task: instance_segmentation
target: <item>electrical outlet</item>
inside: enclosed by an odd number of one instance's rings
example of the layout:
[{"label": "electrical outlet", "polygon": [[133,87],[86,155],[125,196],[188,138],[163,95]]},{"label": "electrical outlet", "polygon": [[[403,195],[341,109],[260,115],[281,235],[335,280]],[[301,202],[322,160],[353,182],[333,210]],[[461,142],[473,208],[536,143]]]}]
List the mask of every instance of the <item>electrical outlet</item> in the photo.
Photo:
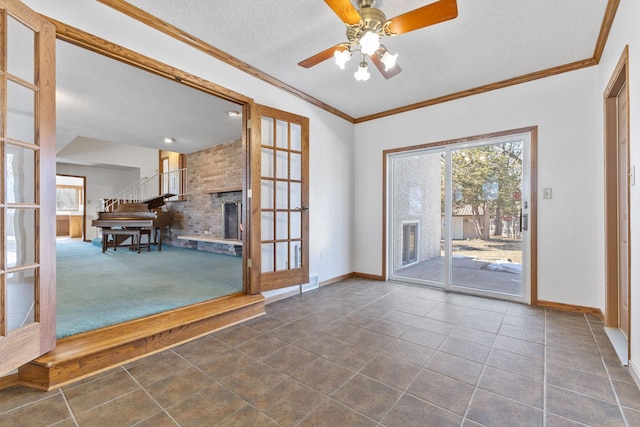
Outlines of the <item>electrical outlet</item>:
[{"label": "electrical outlet", "polygon": [[552,199],[552,188],[543,188],[543,199]]}]

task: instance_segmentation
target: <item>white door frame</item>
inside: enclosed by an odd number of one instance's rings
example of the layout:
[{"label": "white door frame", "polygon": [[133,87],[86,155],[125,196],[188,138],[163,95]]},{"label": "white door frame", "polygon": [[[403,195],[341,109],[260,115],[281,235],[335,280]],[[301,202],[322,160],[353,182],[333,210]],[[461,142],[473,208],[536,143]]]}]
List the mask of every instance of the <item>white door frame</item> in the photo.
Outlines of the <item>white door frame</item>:
[{"label": "white door frame", "polygon": [[[537,127],[530,127],[486,135],[473,136],[467,138],[384,151],[385,165],[385,239],[386,243],[384,249],[386,253],[384,277],[388,280],[397,280],[446,289],[445,290],[532,304],[537,303],[536,244],[536,222],[537,201],[531,198],[537,193],[535,147]],[[512,141],[516,139],[523,139],[523,215],[527,215],[528,231],[523,230],[523,275],[523,296],[518,296],[503,294],[451,285],[451,245],[452,232],[451,191],[445,191],[444,233],[446,245],[450,246],[444,251],[444,283],[400,277],[393,274],[393,226],[392,159],[405,155],[415,155],[420,152],[445,153],[446,167],[445,186],[451,190],[451,150]]]}]

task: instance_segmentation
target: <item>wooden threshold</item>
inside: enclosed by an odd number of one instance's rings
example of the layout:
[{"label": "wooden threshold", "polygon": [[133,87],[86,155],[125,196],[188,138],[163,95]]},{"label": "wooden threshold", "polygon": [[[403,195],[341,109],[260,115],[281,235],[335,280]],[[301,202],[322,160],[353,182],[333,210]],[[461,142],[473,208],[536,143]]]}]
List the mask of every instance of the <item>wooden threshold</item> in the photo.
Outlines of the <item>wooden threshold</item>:
[{"label": "wooden threshold", "polygon": [[157,314],[59,339],[54,350],[21,367],[18,373],[18,383],[23,386],[47,391],[179,345],[186,342],[224,328],[264,314],[265,310],[264,297],[260,295],[250,295],[238,293],[232,295]]}]

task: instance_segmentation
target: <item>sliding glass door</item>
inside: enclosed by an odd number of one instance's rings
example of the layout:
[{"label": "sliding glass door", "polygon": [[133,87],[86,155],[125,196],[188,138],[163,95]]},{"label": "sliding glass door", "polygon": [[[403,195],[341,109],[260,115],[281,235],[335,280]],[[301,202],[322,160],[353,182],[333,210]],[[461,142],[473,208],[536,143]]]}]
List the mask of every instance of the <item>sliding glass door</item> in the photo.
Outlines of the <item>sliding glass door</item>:
[{"label": "sliding glass door", "polygon": [[394,155],[390,160],[390,230],[390,260],[392,278],[409,280],[441,287],[445,281],[445,271],[443,239],[444,197],[444,184],[446,153],[442,148]]},{"label": "sliding glass door", "polygon": [[530,190],[529,165],[530,133],[511,135],[400,151],[388,155],[388,218],[390,279],[439,287],[449,290],[516,300],[529,301],[529,235],[527,231],[530,212],[529,200]]}]

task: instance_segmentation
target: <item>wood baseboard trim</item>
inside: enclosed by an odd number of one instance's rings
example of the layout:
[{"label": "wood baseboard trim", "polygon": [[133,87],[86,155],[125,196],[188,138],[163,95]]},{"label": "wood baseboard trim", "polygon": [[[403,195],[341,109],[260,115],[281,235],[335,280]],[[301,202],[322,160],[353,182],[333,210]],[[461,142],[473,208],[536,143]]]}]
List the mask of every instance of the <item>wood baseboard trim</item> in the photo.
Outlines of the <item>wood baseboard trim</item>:
[{"label": "wood baseboard trim", "polygon": [[547,301],[541,300],[537,300],[535,305],[541,307],[573,312],[575,313],[590,314],[596,316],[604,321],[604,315],[599,308],[588,307],[569,304]]},{"label": "wood baseboard trim", "polygon": [[319,283],[320,287],[329,285],[354,277],[355,273],[351,272],[353,273],[349,273],[326,280]]},{"label": "wood baseboard trim", "polygon": [[19,374],[15,373],[14,374],[10,374],[0,378],[0,390],[2,390],[18,385],[18,375]]},{"label": "wood baseboard trim", "polygon": [[48,391],[76,381],[179,345],[224,328],[264,314],[264,297],[260,295],[247,295],[241,293],[165,312],[139,319],[59,339],[55,349],[23,366],[18,370],[18,385]]},{"label": "wood baseboard trim", "polygon": [[386,279],[381,275],[375,275],[364,273],[358,272],[354,272],[353,275],[355,277],[373,280],[383,281]]}]

